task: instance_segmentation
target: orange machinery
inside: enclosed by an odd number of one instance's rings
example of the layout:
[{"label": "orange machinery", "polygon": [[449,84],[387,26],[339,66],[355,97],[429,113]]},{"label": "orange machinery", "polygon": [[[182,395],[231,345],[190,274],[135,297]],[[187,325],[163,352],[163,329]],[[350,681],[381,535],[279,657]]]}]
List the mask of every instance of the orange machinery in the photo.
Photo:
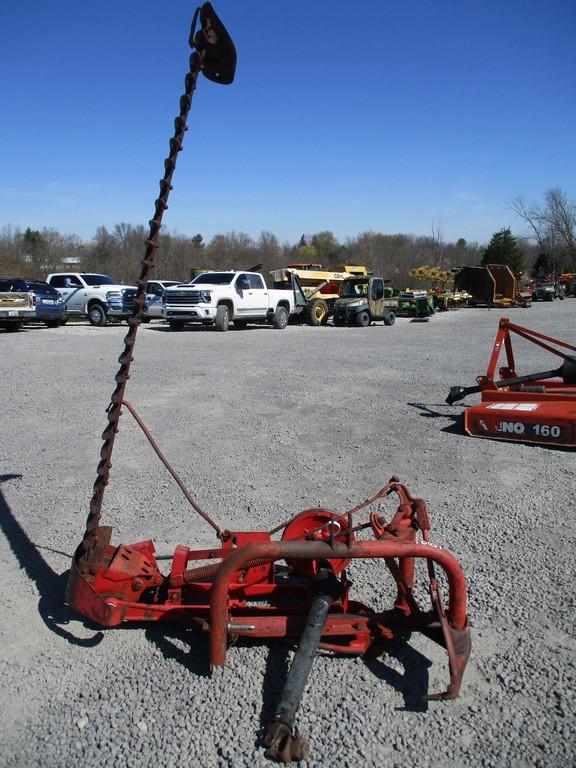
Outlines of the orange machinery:
[{"label": "orange machinery", "polygon": [[[486,374],[477,378],[477,386],[468,387],[455,386],[451,388],[446,402],[452,404],[470,394],[481,393],[481,403],[470,407],[464,413],[465,431],[471,436],[527,443],[550,444],[557,446],[576,447],[576,365],[575,346],[535,331],[511,323],[508,318],[501,318]],[[512,345],[512,334],[516,334],[562,359],[562,364],[554,369],[518,376]],[[497,379],[496,368],[502,349],[506,354],[507,364],[499,368]]]}]

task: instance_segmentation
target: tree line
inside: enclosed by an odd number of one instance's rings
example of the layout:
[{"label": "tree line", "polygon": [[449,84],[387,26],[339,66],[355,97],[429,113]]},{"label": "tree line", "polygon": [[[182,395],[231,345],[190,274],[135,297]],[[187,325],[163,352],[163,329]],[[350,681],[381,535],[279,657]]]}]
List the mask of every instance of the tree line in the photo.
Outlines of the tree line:
[{"label": "tree line", "polygon": [[[280,243],[274,233],[263,231],[256,240],[242,231],[216,235],[207,243],[199,233],[192,236],[162,232],[159,239],[154,276],[166,279],[190,280],[191,269],[254,269],[268,276],[269,272],[295,262],[320,264],[327,269],[342,264],[364,264],[370,270],[389,279],[399,287],[410,282],[408,271],[425,264],[447,270],[487,263],[508,263],[516,273],[576,270],[576,204],[570,203],[560,190],[548,190],[543,205],[527,204],[517,198],[511,207],[531,228],[531,238],[514,237],[509,227],[496,232],[487,246],[467,242],[463,237],[454,242],[445,242],[440,227],[433,226],[430,235],[390,234],[368,231],[341,242],[329,230],[302,236],[297,243]],[[103,226],[98,228],[92,241],[84,242],[75,235],[62,234],[55,229],[34,230],[29,227],[24,231],[7,226],[0,231],[0,275],[42,279],[53,271],[81,271],[106,273],[128,284],[133,283],[139,274],[148,229],[141,225],[119,223],[110,230]]]}]

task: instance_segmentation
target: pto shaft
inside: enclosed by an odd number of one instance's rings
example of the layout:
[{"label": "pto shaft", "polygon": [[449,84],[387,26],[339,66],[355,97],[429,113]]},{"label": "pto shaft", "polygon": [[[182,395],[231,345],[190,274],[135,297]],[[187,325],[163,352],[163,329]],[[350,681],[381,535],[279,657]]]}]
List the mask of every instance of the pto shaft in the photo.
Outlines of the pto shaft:
[{"label": "pto shaft", "polygon": [[278,705],[273,719],[267,728],[264,743],[267,748],[265,754],[268,758],[285,763],[306,759],[309,753],[308,744],[294,726],[296,713],[301,701],[312,667],[313,661],[323,633],[330,606],[341,594],[341,584],[327,564],[319,570],[314,583],[315,597],[312,603],[301,639],[283,689],[281,699]]}]

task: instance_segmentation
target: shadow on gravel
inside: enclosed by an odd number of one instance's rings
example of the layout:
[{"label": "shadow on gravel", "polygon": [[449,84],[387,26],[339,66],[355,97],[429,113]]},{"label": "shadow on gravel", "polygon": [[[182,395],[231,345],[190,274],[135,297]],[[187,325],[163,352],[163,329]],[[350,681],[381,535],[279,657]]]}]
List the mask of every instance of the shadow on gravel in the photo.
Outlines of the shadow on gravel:
[{"label": "shadow on gravel", "polygon": [[274,642],[269,645],[266,660],[266,666],[262,683],[262,704],[259,721],[259,728],[257,736],[257,744],[261,745],[267,728],[273,717],[280,700],[289,669],[289,653],[292,646],[286,643]]},{"label": "shadow on gravel", "polygon": [[[414,649],[405,641],[399,640],[386,646],[386,651],[383,656],[376,658],[365,658],[365,664],[372,673],[400,693],[404,699],[404,707],[399,709],[403,711],[423,712],[428,710],[428,703],[425,698],[428,693],[430,660]],[[399,672],[386,664],[387,657],[397,660],[404,669],[403,673]]]},{"label": "shadow on gravel", "polygon": [[454,414],[454,411],[440,410],[433,410],[440,408],[451,409],[452,407],[448,405],[439,404],[435,404],[431,406],[418,402],[408,402],[407,405],[420,410],[420,416],[427,418],[439,418],[450,419],[453,423],[441,429],[441,431],[447,433],[464,435],[463,422],[463,417],[462,413]]},{"label": "shadow on gravel", "polygon": [[[208,638],[207,634],[202,632],[198,629],[167,625],[164,621],[152,626],[146,624],[145,635],[147,640],[157,647],[165,659],[173,659],[177,661],[193,674],[203,677],[210,677],[210,668]],[[131,624],[130,628],[139,625]],[[184,650],[180,645],[185,646]]]},{"label": "shadow on gravel", "polygon": [[[399,640],[386,646],[386,653],[378,658],[365,658],[364,662],[367,668],[379,679],[400,693],[404,699],[404,706],[399,710],[406,711],[423,712],[428,710],[428,704],[425,697],[428,692],[430,660],[412,648],[403,640]],[[262,704],[259,721],[259,729],[257,743],[261,746],[266,730],[274,715],[280,700],[290,667],[289,656],[291,645],[278,642],[269,645],[262,687]],[[404,669],[403,673],[397,671],[386,664],[386,657],[395,658]],[[343,659],[337,655],[331,655],[336,666]]]},{"label": "shadow on gravel", "polygon": [[[190,323],[181,330],[177,331],[172,330],[167,324],[149,325],[144,329],[147,331],[153,331],[165,333],[181,334],[192,333],[222,333],[212,326],[206,327],[199,323]],[[264,323],[260,324],[255,324],[240,328],[230,326],[227,332],[239,332],[241,333],[266,330],[273,331],[273,326]]]},{"label": "shadow on gravel", "polygon": [[[74,645],[92,647],[100,643],[104,635],[100,631],[90,638],[78,638],[62,627],[78,617],[65,603],[64,600],[68,571],[58,574],[52,570],[39,553],[38,548],[29,538],[14,516],[0,489],[0,527],[21,567],[36,586],[40,597],[37,609],[43,621],[50,630]],[[0,475],[0,484],[11,480],[20,479],[23,475],[13,474]],[[88,628],[93,629],[88,623],[84,622]]]}]

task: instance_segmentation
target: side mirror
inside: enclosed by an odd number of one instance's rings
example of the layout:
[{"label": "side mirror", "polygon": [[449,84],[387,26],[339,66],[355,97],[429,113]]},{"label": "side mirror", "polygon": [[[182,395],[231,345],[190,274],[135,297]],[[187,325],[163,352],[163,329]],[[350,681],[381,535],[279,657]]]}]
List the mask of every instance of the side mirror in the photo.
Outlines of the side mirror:
[{"label": "side mirror", "polygon": [[241,290],[247,290],[251,287],[250,286],[249,282],[245,279],[239,279],[236,284],[238,289]]}]

